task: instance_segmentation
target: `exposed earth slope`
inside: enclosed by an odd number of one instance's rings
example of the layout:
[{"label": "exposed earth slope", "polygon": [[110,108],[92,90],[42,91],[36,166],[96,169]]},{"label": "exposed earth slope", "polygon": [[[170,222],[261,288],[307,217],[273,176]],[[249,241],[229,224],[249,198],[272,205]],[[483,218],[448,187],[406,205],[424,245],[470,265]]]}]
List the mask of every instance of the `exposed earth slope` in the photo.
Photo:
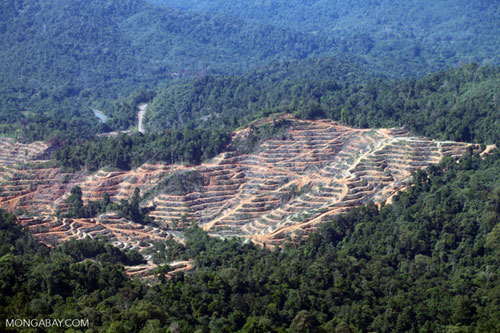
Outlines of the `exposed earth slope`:
[{"label": "exposed earth slope", "polygon": [[[290,127],[277,138],[262,141],[251,154],[242,154],[230,149],[209,162],[193,167],[177,165],[146,164],[132,171],[99,171],[91,176],[84,173],[65,173],[50,161],[41,159],[47,146],[39,143],[24,146],[8,140],[2,145],[0,177],[0,207],[26,215],[22,220],[39,237],[50,243],[71,237],[106,235],[117,245],[125,247],[141,247],[149,240],[168,238],[172,235],[182,238],[181,233],[174,232],[189,223],[196,222],[214,236],[243,236],[261,244],[279,244],[289,235],[293,237],[313,229],[327,217],[345,212],[352,208],[371,201],[382,204],[395,193],[409,185],[411,172],[437,162],[444,156],[458,157],[464,153],[469,144],[448,141],[444,142],[412,137],[404,129],[385,129],[373,130],[349,128],[330,121],[290,120]],[[127,199],[137,186],[143,195],[143,204],[151,207],[150,215],[163,228],[154,228],[127,221],[111,212],[93,219],[64,219],[56,217],[57,213],[66,209],[65,200],[73,186],[81,186],[84,201],[101,199],[104,193],[108,193],[113,201]],[[243,140],[253,129],[245,129],[234,133],[233,140]]]}]

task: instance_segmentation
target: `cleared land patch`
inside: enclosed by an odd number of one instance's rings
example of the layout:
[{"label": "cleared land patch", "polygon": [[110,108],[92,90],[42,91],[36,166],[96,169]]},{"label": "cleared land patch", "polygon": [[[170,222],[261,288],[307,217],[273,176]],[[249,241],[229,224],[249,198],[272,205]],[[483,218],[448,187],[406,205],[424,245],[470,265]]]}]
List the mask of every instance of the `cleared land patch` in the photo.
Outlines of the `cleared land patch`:
[{"label": "cleared land patch", "polygon": [[[245,237],[261,244],[280,244],[288,236],[299,234],[305,236],[327,217],[343,213],[352,208],[372,201],[381,204],[400,190],[408,186],[412,172],[437,162],[444,156],[460,157],[471,144],[447,141],[443,142],[413,137],[401,129],[354,129],[329,121],[291,120],[289,129],[280,137],[263,141],[252,153],[245,154],[229,150],[208,163],[190,167],[178,165],[146,164],[132,171],[99,171],[91,175],[80,173],[65,173],[48,160],[42,160],[45,144],[20,145],[7,138],[0,152],[0,207],[30,216],[24,219],[37,236],[51,242],[72,237],[107,235],[117,246],[138,247],[149,239],[169,238],[190,223],[197,223],[212,235],[225,237],[232,236]],[[129,198],[137,186],[145,196],[143,205],[151,207],[149,214],[159,224],[157,228],[139,225],[109,214],[92,219],[82,219],[71,221],[56,218],[57,212],[64,211],[67,197],[72,187],[77,185],[82,188],[84,201],[100,200],[106,192],[114,202]],[[233,134],[233,140],[243,140],[249,130],[241,130]]]}]

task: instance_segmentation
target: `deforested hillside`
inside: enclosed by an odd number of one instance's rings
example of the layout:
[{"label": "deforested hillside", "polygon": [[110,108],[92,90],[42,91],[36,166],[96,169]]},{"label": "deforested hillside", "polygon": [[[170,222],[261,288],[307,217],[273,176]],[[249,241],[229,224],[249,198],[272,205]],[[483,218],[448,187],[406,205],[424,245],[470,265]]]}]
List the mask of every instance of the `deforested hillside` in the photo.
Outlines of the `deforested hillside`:
[{"label": "deforested hillside", "polygon": [[[303,236],[285,240],[282,248],[268,249],[237,239],[221,240],[209,236],[194,225],[186,230],[185,246],[171,242],[161,243],[143,238],[139,245],[149,245],[150,254],[157,260],[176,260],[153,271],[158,283],[137,280],[149,266],[136,250],[120,250],[99,239],[73,240],[51,249],[38,243],[20,223],[32,224],[33,219],[19,219],[0,210],[0,327],[7,332],[6,319],[18,316],[29,318],[39,315],[60,316],[62,311],[89,316],[89,327],[98,332],[174,330],[182,332],[204,331],[211,332],[298,332],[417,331],[422,329],[435,332],[460,331],[495,332],[499,330],[499,273],[500,155],[497,149],[489,155],[467,153],[458,162],[451,158],[414,174],[413,186],[393,197],[393,204],[381,208],[369,204],[329,219],[305,240]],[[66,235],[103,234],[107,231],[121,231],[120,239],[128,243],[132,237],[142,237],[147,227],[128,224],[109,216],[94,221],[64,220],[45,227]],[[191,269],[190,274],[182,274],[183,269]],[[118,246],[127,247],[117,239]]]},{"label": "deforested hillside", "polygon": [[[95,130],[108,128],[112,122],[121,129],[130,129],[122,133],[118,131],[105,133],[96,137],[84,121],[64,120],[45,117],[23,119],[24,126],[14,131],[21,140],[51,137],[51,152],[58,165],[68,170],[84,170],[93,171],[106,167],[129,170],[145,163],[187,163],[198,164],[224,151],[232,131],[250,126],[254,122],[273,114],[287,114],[299,119],[329,119],[357,128],[379,128],[404,127],[414,136],[422,136],[430,139],[468,142],[487,145],[500,143],[499,68],[472,64],[414,79],[387,81],[380,78],[374,79],[374,73],[364,73],[362,67],[334,58],[276,62],[240,76],[208,75],[188,83],[178,84],[158,91],[148,90],[133,94],[122,101],[114,104],[114,111],[106,123],[98,124],[95,115]],[[143,133],[137,133],[139,108],[146,100],[147,106],[143,123]],[[6,130],[12,131],[15,127],[4,123]]]},{"label": "deforested hillside", "polygon": [[[53,161],[37,158],[28,152],[23,159],[11,162],[2,161],[0,203],[2,208],[36,217],[28,223],[37,236],[50,242],[69,237],[83,238],[87,235],[108,234],[118,242],[127,243],[121,235],[120,227],[111,226],[117,218],[136,223],[124,229],[133,229],[128,242],[138,242],[150,232],[156,235],[162,230],[183,231],[188,225],[197,224],[213,235],[246,237],[262,244],[281,244],[288,238],[306,235],[326,219],[370,202],[382,204],[399,191],[410,186],[412,172],[440,161],[443,157],[458,158],[469,148],[479,150],[480,146],[450,141],[437,141],[413,137],[403,129],[352,129],[331,121],[298,120],[283,116],[262,120],[245,129],[234,132],[231,140],[223,153],[208,161],[195,166],[172,164],[145,164],[129,171],[102,169],[92,175],[81,171],[72,172],[60,168]],[[19,148],[12,143],[4,148],[3,155],[16,154]],[[119,212],[115,216],[96,217],[111,210]],[[142,231],[142,225],[154,225],[158,230]],[[64,216],[89,220],[60,220]],[[112,202],[122,206],[112,206]]]},{"label": "deforested hillside", "polygon": [[500,332],[500,150],[500,2],[496,0],[422,0],[416,1],[340,0],[0,0],[0,332],[37,331],[216,333]]}]

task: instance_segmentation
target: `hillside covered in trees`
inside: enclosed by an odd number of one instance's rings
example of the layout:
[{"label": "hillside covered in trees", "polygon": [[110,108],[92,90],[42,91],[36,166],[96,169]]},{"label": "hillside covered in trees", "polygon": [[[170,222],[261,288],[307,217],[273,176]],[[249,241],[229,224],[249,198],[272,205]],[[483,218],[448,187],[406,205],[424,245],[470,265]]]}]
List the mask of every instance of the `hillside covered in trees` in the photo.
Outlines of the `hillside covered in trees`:
[{"label": "hillside covered in trees", "polygon": [[[7,0],[0,5],[0,36],[3,46],[0,52],[0,117],[5,130],[37,122],[59,122],[52,128],[83,126],[86,133],[94,133],[100,130],[89,106],[101,107],[109,115],[121,113],[111,103],[116,99],[122,100],[130,94],[148,87],[155,87],[212,73],[242,73],[248,69],[275,59],[302,58],[316,54],[327,53],[335,47],[335,43],[319,37],[275,27],[245,22],[239,19],[190,13],[157,7],[141,1],[92,1],[78,2],[61,0],[39,1]],[[49,134],[41,133],[36,139],[45,139]]]},{"label": "hillside covered in trees", "polygon": [[496,1],[437,0],[428,0],[412,2],[382,0],[374,1],[343,1],[339,0],[283,1],[278,0],[258,1],[245,0],[228,2],[223,0],[148,0],[149,2],[198,13],[218,13],[240,18],[250,22],[272,25],[329,38],[335,38],[342,51],[363,57],[374,67],[380,66],[386,72],[399,76],[420,75],[463,63],[476,61],[492,65],[498,64],[500,59],[497,51],[500,46],[499,29],[499,5]]},{"label": "hillside covered in trees", "polygon": [[[131,103],[132,111],[124,103],[163,88],[177,90],[173,85],[208,75],[240,75],[261,68],[268,68],[269,63],[295,59],[317,59],[303,64],[309,68],[313,62],[322,63],[324,57],[337,57],[338,61],[367,75],[362,78],[377,76],[399,78],[425,74],[475,61],[483,65],[498,65],[498,4],[485,1],[469,3],[444,0],[413,4],[402,4],[386,1],[345,3],[318,1],[303,3],[293,1],[286,4],[276,1],[258,2],[239,1],[225,5],[220,1],[207,2],[147,1],[100,1],[70,2],[63,0],[38,1],[6,0],[0,6],[0,37],[3,43],[0,53],[0,132],[20,139],[35,140],[71,136],[71,128],[83,128],[80,135],[89,138],[96,133],[117,129],[123,130],[133,126],[135,105]],[[112,120],[101,125],[90,107],[102,110]]]},{"label": "hillside covered in trees", "polygon": [[309,119],[326,118],[336,120],[348,125],[364,128],[404,126],[415,134],[441,139],[493,144],[500,140],[500,125],[497,120],[500,116],[500,73],[498,67],[483,67],[473,64],[428,75],[422,78],[390,81],[370,78],[358,68],[334,59],[320,61],[290,62],[279,63],[241,77],[208,76],[185,84],[165,89],[156,96],[151,105],[150,128],[153,132],[161,128],[176,127],[189,122],[205,127],[214,124],[234,128],[254,119],[273,113],[293,113],[296,117]]}]

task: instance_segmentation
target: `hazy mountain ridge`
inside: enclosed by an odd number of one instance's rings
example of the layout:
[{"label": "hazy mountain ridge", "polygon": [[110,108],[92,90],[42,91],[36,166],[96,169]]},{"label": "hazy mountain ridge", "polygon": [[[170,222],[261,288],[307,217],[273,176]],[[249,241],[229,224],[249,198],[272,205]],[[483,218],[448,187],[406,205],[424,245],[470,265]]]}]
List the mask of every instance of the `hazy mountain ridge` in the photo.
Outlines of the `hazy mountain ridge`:
[{"label": "hazy mountain ridge", "polygon": [[8,47],[0,54],[10,61],[2,61],[2,72],[8,73],[3,79],[11,79],[20,74],[17,78],[23,85],[34,86],[59,84],[70,79],[74,85],[85,88],[111,80],[115,84],[125,85],[143,83],[168,78],[169,73],[183,70],[196,72],[202,69],[223,73],[228,67],[232,73],[242,71],[250,64],[254,65],[276,56],[293,57],[303,57],[310,54],[316,49],[325,50],[326,46],[321,39],[315,40],[307,36],[285,30],[245,23],[236,19],[186,13],[175,10],[151,6],[142,1],[87,1],[82,3],[59,0],[20,2],[22,8],[10,11],[11,15],[6,15],[2,37]]},{"label": "hazy mountain ridge", "polygon": [[[354,20],[354,13],[359,13],[359,31],[343,24],[347,35],[326,32],[314,34],[306,29],[296,29],[291,25],[299,19],[287,19],[288,26],[266,21],[265,14],[260,23],[251,22],[239,15],[190,12],[151,5],[142,1],[89,1],[82,3],[57,0],[28,2],[19,0],[10,0],[3,3],[3,22],[0,35],[5,46],[0,52],[1,87],[0,92],[0,132],[20,138],[23,134],[22,128],[29,128],[25,140],[35,140],[72,135],[69,129],[75,126],[84,127],[87,139],[96,133],[113,129],[126,129],[133,125],[135,105],[123,107],[129,94],[150,95],[149,89],[155,92],[180,80],[184,82],[206,75],[251,73],[253,69],[263,66],[261,74],[247,78],[259,80],[259,76],[266,76],[266,65],[273,61],[334,55],[349,67],[361,66],[361,71],[387,77],[415,75],[473,60],[496,64],[498,21],[495,3],[479,3],[451,6],[449,2],[439,1],[417,8],[378,2],[344,8],[341,3],[332,4],[329,9],[340,13],[335,20]],[[328,26],[321,17],[330,17],[324,3],[315,1],[306,5],[319,9],[318,17],[305,15],[304,5],[293,2],[288,10],[302,14],[301,22],[309,20]],[[105,125],[99,124],[90,109],[90,105],[105,112],[112,119]],[[435,33],[436,45],[446,45],[450,50],[438,46],[436,51],[416,44]],[[307,80],[314,80],[311,76],[288,78],[290,86],[301,85]],[[463,37],[457,26],[463,26],[480,34],[475,38]],[[416,22],[404,21],[419,31],[414,32],[399,20],[415,12]],[[281,11],[280,3],[262,2],[261,4]],[[52,124],[50,130],[40,128],[42,123]],[[386,17],[384,11],[402,14]],[[278,105],[282,100],[274,100],[266,105]],[[471,44],[469,48],[459,43],[458,39]],[[449,51],[459,54],[447,60]],[[317,96],[304,102],[319,102]],[[453,16],[448,22],[443,18],[447,15]],[[371,75],[365,75],[353,80],[365,79]],[[303,66],[314,67],[313,61]],[[462,21],[471,17],[469,25]],[[234,4],[226,7],[229,12]],[[426,31],[425,24],[432,30]]]},{"label": "hazy mountain ridge", "polygon": [[486,64],[497,65],[500,60],[496,52],[500,45],[498,34],[500,30],[500,5],[492,1],[457,1],[449,0],[409,2],[381,1],[327,1],[323,0],[307,1],[240,1],[236,2],[210,1],[148,0],[155,3],[167,5],[184,10],[209,13],[222,13],[251,21],[279,26],[299,31],[336,38],[344,51],[363,56],[370,60],[373,66],[377,66],[377,61],[388,72],[401,76],[427,73],[465,62],[477,61]]}]

